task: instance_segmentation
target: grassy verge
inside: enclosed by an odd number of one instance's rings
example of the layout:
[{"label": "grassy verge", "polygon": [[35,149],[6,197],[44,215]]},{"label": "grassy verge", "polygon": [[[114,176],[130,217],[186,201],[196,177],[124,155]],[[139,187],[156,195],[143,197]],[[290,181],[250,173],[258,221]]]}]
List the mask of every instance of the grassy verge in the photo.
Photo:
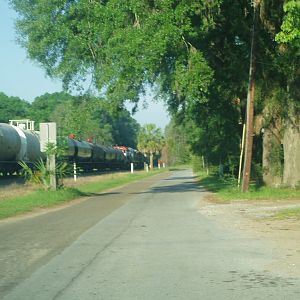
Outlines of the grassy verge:
[{"label": "grassy verge", "polygon": [[[237,181],[229,178],[227,179],[221,179],[217,176],[209,176],[202,172],[198,172],[197,174],[200,185],[204,187],[207,190],[214,193],[215,199],[219,202],[244,201],[255,200],[262,200],[267,201],[282,200],[280,201],[289,200],[300,200],[300,189],[281,188],[263,187],[256,187],[255,185],[251,185],[249,191],[243,194],[237,186]],[[273,219],[282,219],[280,220],[291,218],[295,219],[300,220],[300,208],[290,208],[281,210],[274,215]]]},{"label": "grassy verge", "polygon": [[35,210],[35,209],[52,207],[75,199],[80,197],[93,195],[93,193],[97,193],[117,187],[139,180],[161,173],[166,171],[168,169],[161,169],[159,170],[155,170],[151,172],[137,172],[133,174],[127,173],[118,176],[113,174],[103,180],[96,182],[92,182],[85,184],[83,184],[75,188],[67,188],[56,191],[50,191],[38,190],[24,196],[20,196],[0,201],[0,219],[2,219],[14,216]]},{"label": "grassy verge", "polygon": [[217,199],[224,202],[229,201],[257,200],[281,200],[300,199],[300,189],[279,188],[265,187],[256,187],[255,185],[251,185],[249,191],[243,194],[237,186],[237,181],[230,178],[225,179],[221,179],[216,176],[209,176],[200,172],[196,174],[198,175],[199,183],[209,191],[215,193]]},{"label": "grassy verge", "polygon": [[179,170],[177,171],[181,170],[190,169],[191,167],[190,165],[186,164],[181,164],[179,165],[173,165],[170,167],[169,168],[170,171],[175,171]]}]

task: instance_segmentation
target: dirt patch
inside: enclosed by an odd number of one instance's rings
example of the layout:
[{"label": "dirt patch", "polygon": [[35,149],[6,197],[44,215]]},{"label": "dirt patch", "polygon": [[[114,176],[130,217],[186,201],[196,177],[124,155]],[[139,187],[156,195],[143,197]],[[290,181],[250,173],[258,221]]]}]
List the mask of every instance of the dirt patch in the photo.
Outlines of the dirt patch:
[{"label": "dirt patch", "polygon": [[198,203],[200,213],[212,219],[223,227],[228,229],[237,231],[241,234],[261,240],[268,243],[272,250],[273,263],[268,266],[269,270],[279,273],[283,273],[289,276],[295,276],[300,277],[300,221],[292,218],[283,220],[274,219],[273,216],[282,209],[300,207],[300,200],[280,200],[272,201],[268,200],[252,201],[237,201],[224,203],[217,200],[211,193],[207,193],[205,198]]}]

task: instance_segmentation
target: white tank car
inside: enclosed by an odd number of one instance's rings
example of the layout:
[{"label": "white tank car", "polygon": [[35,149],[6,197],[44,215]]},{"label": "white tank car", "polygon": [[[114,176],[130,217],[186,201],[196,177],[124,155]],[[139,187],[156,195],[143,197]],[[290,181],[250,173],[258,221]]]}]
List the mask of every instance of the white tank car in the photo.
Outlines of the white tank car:
[{"label": "white tank car", "polygon": [[15,171],[19,169],[18,161],[24,161],[28,163],[33,163],[37,161],[42,155],[40,151],[40,146],[39,137],[38,133],[32,130],[28,130],[12,125],[0,123],[0,172],[11,172]]}]

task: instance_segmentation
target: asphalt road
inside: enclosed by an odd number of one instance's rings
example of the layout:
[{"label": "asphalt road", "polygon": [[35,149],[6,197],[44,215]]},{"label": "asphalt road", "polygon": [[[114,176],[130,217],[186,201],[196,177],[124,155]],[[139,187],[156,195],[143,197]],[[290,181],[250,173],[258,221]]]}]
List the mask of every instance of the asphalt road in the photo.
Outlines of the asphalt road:
[{"label": "asphalt road", "polygon": [[35,217],[13,221],[0,223],[0,260],[1,290],[3,299],[41,300],[48,299],[125,299],[284,299],[300,299],[300,278],[290,278],[266,271],[266,266],[272,262],[274,258],[270,249],[263,241],[245,237],[221,228],[215,223],[199,213],[198,204],[205,192],[194,183],[191,171],[187,170],[157,176],[93,198],[72,206]]}]

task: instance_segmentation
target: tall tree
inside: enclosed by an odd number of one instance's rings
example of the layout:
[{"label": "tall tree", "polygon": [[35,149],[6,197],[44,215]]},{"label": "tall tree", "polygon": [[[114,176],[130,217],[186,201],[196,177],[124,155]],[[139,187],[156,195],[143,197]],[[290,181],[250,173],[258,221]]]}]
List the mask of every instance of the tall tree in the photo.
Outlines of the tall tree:
[{"label": "tall tree", "polygon": [[166,148],[166,152],[165,162],[171,165],[189,163],[190,159],[190,147],[188,143],[187,130],[184,125],[177,124],[173,118],[166,128],[165,132]]},{"label": "tall tree", "polygon": [[145,124],[140,130],[138,134],[138,150],[145,154],[148,154],[150,158],[150,168],[153,169],[153,160],[154,154],[159,154],[164,145],[164,139],[160,129],[155,126],[155,124]]}]

